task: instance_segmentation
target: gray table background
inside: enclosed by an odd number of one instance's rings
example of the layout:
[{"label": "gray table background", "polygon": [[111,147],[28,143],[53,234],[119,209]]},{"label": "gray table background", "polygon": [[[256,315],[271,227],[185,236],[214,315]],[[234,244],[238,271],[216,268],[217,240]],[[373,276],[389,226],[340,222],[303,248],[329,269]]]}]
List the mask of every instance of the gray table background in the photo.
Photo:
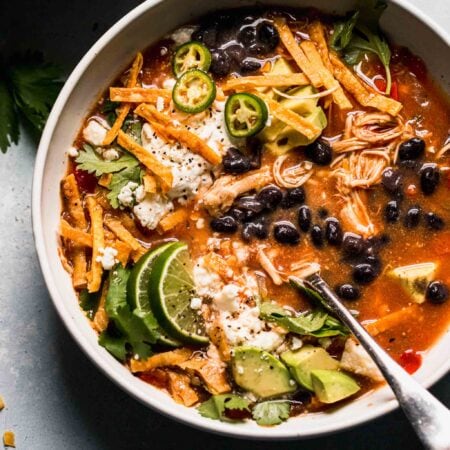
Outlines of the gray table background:
[{"label": "gray table background", "polygon": [[[18,449],[43,450],[140,449],[169,450],[179,448],[186,450],[214,448],[243,450],[270,449],[284,450],[297,448],[312,449],[417,449],[420,445],[402,413],[397,411],[361,427],[332,436],[301,442],[246,442],[208,434],[177,423],[146,408],[127,396],[93,366],[70,337],[57,316],[49,298],[37,261],[32,237],[30,204],[32,175],[36,145],[24,132],[20,144],[5,155],[0,155],[0,263],[1,272],[0,293],[0,392],[8,406],[0,415],[0,434],[7,428],[16,432]],[[47,58],[60,64],[69,72],[98,37],[119,18],[140,2],[135,0],[108,1],[92,0],[64,1],[0,0],[0,50],[39,49],[44,50]],[[450,0],[409,0],[445,27],[450,27]],[[450,406],[450,374],[432,388],[432,392]]]}]

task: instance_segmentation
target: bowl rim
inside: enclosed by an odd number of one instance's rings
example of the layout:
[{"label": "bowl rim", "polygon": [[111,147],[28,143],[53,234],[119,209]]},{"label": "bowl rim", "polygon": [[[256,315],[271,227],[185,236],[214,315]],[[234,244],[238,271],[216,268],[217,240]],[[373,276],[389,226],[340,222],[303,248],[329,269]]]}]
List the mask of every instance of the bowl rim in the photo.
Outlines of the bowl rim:
[{"label": "bowl rim", "polygon": [[[336,426],[332,423],[318,431],[276,432],[277,427],[267,428],[262,432],[226,423],[211,421],[200,416],[197,417],[173,410],[170,403],[164,404],[157,399],[149,400],[142,390],[130,385],[126,377],[117,372],[110,371],[110,364],[104,361],[99,351],[100,347],[96,348],[91,345],[83,331],[78,328],[59,295],[56,283],[51,273],[51,266],[46,252],[41,206],[44,171],[50,144],[61,113],[65,107],[79,80],[107,44],[132,22],[147,11],[166,0],[147,0],[127,13],[106,31],[91,47],[74,68],[64,85],[50,113],[39,144],[35,164],[32,183],[32,226],[35,245],[41,270],[53,304],[60,318],[75,341],[92,362],[111,380],[123,390],[145,405],[169,418],[204,431],[236,438],[260,440],[276,439],[281,440],[303,439],[335,433],[355,427],[392,411],[399,406],[396,400],[392,399],[370,409],[367,413]],[[420,9],[406,0],[388,0],[388,2],[397,5],[423,24],[443,41],[450,49],[450,34]],[[438,368],[423,384],[427,388],[444,376],[450,369],[450,359],[448,364]]]}]

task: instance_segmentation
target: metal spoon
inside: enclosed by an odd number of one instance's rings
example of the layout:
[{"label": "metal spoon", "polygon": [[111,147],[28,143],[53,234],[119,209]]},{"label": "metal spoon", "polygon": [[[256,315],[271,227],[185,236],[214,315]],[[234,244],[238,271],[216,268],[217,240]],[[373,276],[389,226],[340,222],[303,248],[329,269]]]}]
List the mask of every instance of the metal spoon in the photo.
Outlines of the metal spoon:
[{"label": "metal spoon", "polygon": [[372,358],[380,370],[396,396],[399,403],[424,446],[429,449],[436,450],[450,450],[450,411],[439,401],[413,378],[382,349],[363,327],[352,315],[324,280],[318,274],[313,274],[303,282],[312,288],[324,299],[324,305],[329,309],[349,328]]}]

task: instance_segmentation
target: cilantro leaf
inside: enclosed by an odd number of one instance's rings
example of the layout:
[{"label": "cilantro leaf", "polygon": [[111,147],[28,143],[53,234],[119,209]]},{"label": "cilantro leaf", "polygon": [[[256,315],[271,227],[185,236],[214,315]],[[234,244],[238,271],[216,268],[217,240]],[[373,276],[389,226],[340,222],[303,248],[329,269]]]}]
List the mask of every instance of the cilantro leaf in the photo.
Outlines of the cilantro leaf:
[{"label": "cilantro leaf", "polygon": [[131,311],[127,301],[127,284],[131,271],[118,265],[109,273],[109,287],[105,303],[106,312],[117,328],[119,332],[119,336],[112,336],[108,331],[102,334],[99,339],[99,343],[119,359],[124,360],[129,350],[135,355],[141,358],[146,358],[152,354],[151,344],[155,343],[158,336],[157,330],[158,326],[157,322],[151,313],[146,313],[144,318],[136,311]]},{"label": "cilantro leaf", "polygon": [[82,151],[79,152],[79,155],[76,159],[79,169],[87,171],[89,173],[95,173],[96,176],[100,176],[104,174],[118,172],[125,169],[139,166],[139,162],[135,157],[128,153],[124,153],[119,159],[111,161],[104,160],[97,153],[92,146],[85,144]]},{"label": "cilantro leaf", "polygon": [[236,410],[250,412],[249,405],[249,401],[235,394],[223,394],[219,395],[215,395],[205,402],[202,403],[197,409],[202,416],[208,418],[215,420],[228,421],[232,421],[234,420],[226,416],[226,412]]},{"label": "cilantro leaf", "polygon": [[252,411],[252,416],[258,425],[277,425],[288,419],[290,415],[290,411],[291,407],[289,402],[277,401],[267,401],[255,405]]},{"label": "cilantro leaf", "polygon": [[137,143],[141,145],[142,144],[141,137],[142,126],[142,122],[134,118],[133,115],[128,115],[126,118],[122,127],[122,131],[126,132],[125,133],[130,135]]},{"label": "cilantro leaf", "polygon": [[359,11],[356,11],[347,22],[340,22],[336,24],[332,35],[330,39],[330,45],[335,51],[340,51],[347,47],[350,42],[352,38],[353,31],[359,16]]},{"label": "cilantro leaf", "polygon": [[101,290],[97,292],[93,293],[89,293],[87,289],[80,290],[79,299],[79,303],[81,308],[85,311],[88,318],[92,320],[98,307],[99,302],[101,294]]},{"label": "cilantro leaf", "polygon": [[134,182],[140,184],[143,176],[143,171],[138,166],[127,168],[119,172],[113,174],[112,178],[107,188],[111,191],[106,195],[112,207],[116,209],[119,207],[118,197],[123,187],[124,187],[130,182]]},{"label": "cilantro leaf", "polygon": [[1,116],[0,125],[0,149],[4,154],[8,147],[13,143],[17,144],[19,139],[19,121],[15,110],[13,97],[8,90],[8,87],[6,81],[0,78],[0,118]]}]

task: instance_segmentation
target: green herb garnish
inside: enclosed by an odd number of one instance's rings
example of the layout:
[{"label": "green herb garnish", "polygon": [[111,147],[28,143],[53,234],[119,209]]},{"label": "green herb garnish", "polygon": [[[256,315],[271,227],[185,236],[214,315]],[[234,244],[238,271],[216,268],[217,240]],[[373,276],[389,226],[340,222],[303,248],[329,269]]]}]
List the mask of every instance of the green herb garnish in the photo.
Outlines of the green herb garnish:
[{"label": "green herb garnish", "polygon": [[248,400],[235,394],[223,394],[219,395],[214,395],[208,400],[203,403],[197,408],[201,416],[215,420],[228,421],[232,421],[232,419],[226,416],[226,411],[238,410],[241,411],[246,411],[250,412],[249,405],[250,404]]},{"label": "green herb garnish", "polygon": [[255,405],[252,411],[252,416],[258,425],[268,426],[273,425],[277,425],[288,419],[290,415],[290,411],[291,407],[289,402],[285,401],[266,401]]}]

